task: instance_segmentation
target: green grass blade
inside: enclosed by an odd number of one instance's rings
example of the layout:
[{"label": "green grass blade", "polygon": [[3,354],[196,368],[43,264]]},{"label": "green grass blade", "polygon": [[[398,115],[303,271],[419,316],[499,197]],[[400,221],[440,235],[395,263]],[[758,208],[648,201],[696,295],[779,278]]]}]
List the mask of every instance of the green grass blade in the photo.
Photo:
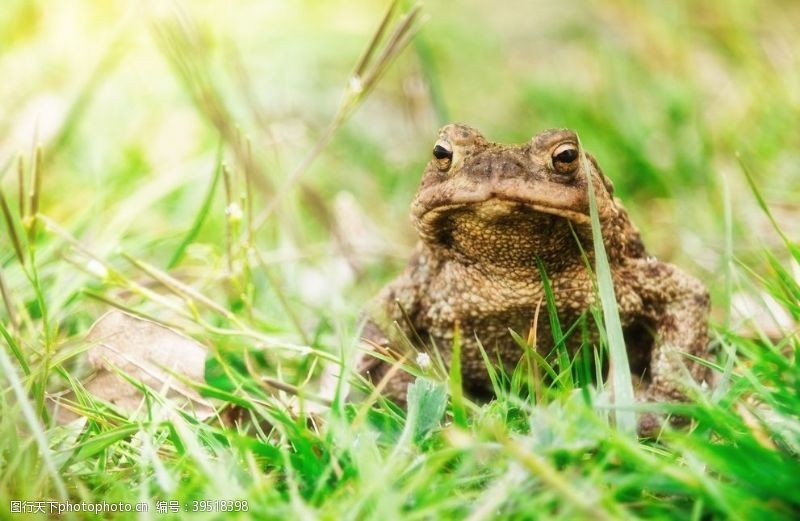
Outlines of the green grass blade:
[{"label": "green grass blade", "polygon": [[89,458],[97,454],[113,445],[117,442],[128,438],[140,430],[140,426],[133,424],[121,426],[104,432],[92,437],[87,441],[78,445],[74,449],[74,455],[71,457],[73,462],[81,461]]},{"label": "green grass blade", "polygon": [[4,349],[0,349],[0,368],[3,374],[10,384],[21,410],[24,419],[28,426],[28,431],[35,441],[39,449],[39,453],[54,485],[58,497],[63,501],[67,500],[67,490],[53,460],[47,437],[42,425],[37,418],[37,414],[11,361],[8,357]]},{"label": "green grass blade", "polygon": [[[636,418],[631,408],[634,403],[634,396],[629,363],[616,299],[611,271],[604,245],[593,183],[591,178],[587,184],[588,190],[594,252],[595,256],[595,270],[603,314],[603,321],[607,335],[614,400],[616,407],[615,413],[616,423],[621,432],[633,436],[636,432]],[[581,154],[582,170],[587,173],[592,171],[586,156]]]},{"label": "green grass blade", "polygon": [[427,378],[423,377],[417,379],[409,386],[407,395],[409,414],[409,418],[415,418],[414,431],[414,439],[419,442],[425,438],[439,423],[445,411],[447,400],[447,388],[445,384]]},{"label": "green grass blade", "polygon": [[172,269],[179,263],[184,254],[186,249],[191,243],[195,241],[209,213],[222,172],[222,157],[223,145],[220,141],[216,156],[214,172],[210,184],[199,211],[198,212],[191,227],[184,238],[176,249],[167,265],[167,269]]},{"label": "green grass blade", "polygon": [[0,321],[0,333],[26,376],[30,376],[31,370],[29,365],[18,344],[4,325]]},{"label": "green grass blade", "polygon": [[541,368],[547,373],[549,377],[555,381],[559,380],[559,374],[552,366],[535,348],[535,346],[531,346],[527,341],[518,334],[512,330],[508,330],[514,340],[520,348],[529,352],[531,357],[532,357],[539,363]]},{"label": "green grass blade", "polygon": [[800,258],[800,247],[788,238],[777,221],[757,186],[751,172],[742,159],[738,154],[737,158],[750,188],[759,206],[768,218],[773,227],[796,260]]},{"label": "green grass blade", "polygon": [[449,382],[452,410],[455,424],[463,427],[467,427],[467,420],[463,392],[461,365],[461,334],[460,327],[457,326],[454,333],[449,373]]},{"label": "green grass blade", "polygon": [[543,285],[550,326],[555,348],[558,356],[559,370],[560,375],[559,378],[568,389],[574,388],[569,354],[564,342],[565,336],[562,330],[559,318],[554,296],[550,282],[541,259],[537,257],[537,265]]}]

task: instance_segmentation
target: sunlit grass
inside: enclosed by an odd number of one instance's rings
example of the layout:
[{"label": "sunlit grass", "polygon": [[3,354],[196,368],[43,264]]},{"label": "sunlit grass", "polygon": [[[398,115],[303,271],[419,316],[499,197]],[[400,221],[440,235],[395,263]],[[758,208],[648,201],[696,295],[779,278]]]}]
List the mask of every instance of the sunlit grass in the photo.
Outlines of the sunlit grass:
[{"label": "sunlit grass", "polygon": [[[0,388],[0,513],[5,517],[12,499],[140,503],[162,500],[247,500],[248,512],[240,518],[573,518],[791,519],[800,508],[800,432],[797,358],[800,305],[798,101],[800,5],[767,2],[589,3],[428,4],[359,2],[223,4],[208,0],[169,8],[83,1],[67,4],[8,0],[0,11],[0,99]],[[551,359],[536,356],[536,331],[513,332],[525,356],[515,372],[491,371],[497,400],[479,405],[463,394],[457,372],[436,371],[414,385],[407,414],[379,398],[327,407],[317,386],[322,364],[349,360],[356,344],[358,313],[366,299],[398,270],[415,240],[405,215],[437,127],[451,118],[478,126],[493,140],[520,141],[549,126],[573,127],[615,184],[652,252],[701,277],[712,292],[716,387],[697,393],[697,403],[667,409],[693,419],[686,431],[665,431],[658,441],[640,442],[608,422],[609,409],[625,422],[591,385],[590,358],[609,356],[604,350],[571,360],[564,350]],[[93,321],[112,307],[171,326],[207,346],[206,379],[197,389],[218,405],[218,416],[202,423],[149,389],[146,405],[131,418],[86,392],[85,335]],[[588,320],[615,319],[607,298]],[[65,409],[84,417],[71,425],[59,420]],[[554,324],[553,332],[567,335],[573,324]],[[600,293],[610,296],[599,263]],[[748,312],[731,307],[747,298]]]}]

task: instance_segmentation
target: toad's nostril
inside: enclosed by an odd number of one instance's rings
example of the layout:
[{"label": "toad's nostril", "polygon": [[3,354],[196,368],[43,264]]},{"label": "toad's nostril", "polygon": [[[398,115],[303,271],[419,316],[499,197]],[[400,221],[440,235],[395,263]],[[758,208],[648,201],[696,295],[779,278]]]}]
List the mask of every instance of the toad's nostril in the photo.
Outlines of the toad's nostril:
[{"label": "toad's nostril", "polygon": [[495,176],[502,179],[514,178],[522,176],[525,170],[524,165],[516,158],[512,156],[503,158],[495,164]]},{"label": "toad's nostril", "polygon": [[475,164],[475,172],[481,177],[487,178],[491,177],[492,171],[492,162],[491,158],[484,156],[480,156],[477,160]]}]

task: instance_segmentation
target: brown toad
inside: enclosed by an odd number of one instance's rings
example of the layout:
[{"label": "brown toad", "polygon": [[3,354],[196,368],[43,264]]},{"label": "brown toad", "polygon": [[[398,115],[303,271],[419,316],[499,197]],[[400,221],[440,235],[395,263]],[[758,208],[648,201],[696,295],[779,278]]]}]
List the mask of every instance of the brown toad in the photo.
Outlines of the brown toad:
[{"label": "brown toad", "polygon": [[[412,215],[420,240],[403,274],[387,285],[366,310],[364,337],[371,346],[414,362],[413,344],[434,344],[449,365],[455,329],[460,328],[462,341],[461,363],[465,390],[476,395],[491,393],[491,384],[478,341],[493,361],[499,358],[511,370],[524,354],[509,332],[509,328],[525,337],[533,325],[537,332],[537,351],[547,358],[554,343],[546,308],[539,261],[550,280],[560,323],[565,331],[596,303],[593,276],[586,264],[595,268],[586,181],[592,180],[632,372],[638,384],[638,398],[643,401],[685,400],[685,366],[698,383],[706,378],[706,369],[683,354],[706,357],[709,296],[702,283],[675,267],[647,255],[639,234],[622,205],[613,195],[613,186],[593,157],[581,149],[575,132],[561,129],[543,131],[527,143],[516,145],[493,144],[469,126],[450,124],[441,130],[412,206]],[[392,365],[367,353],[359,360],[359,372],[376,383],[386,377],[384,393],[403,404],[407,387],[414,377],[401,369],[387,375]],[[640,421],[640,433],[649,434],[659,425],[650,414]],[[580,345],[580,332],[566,343],[573,353]],[[537,324],[532,324],[537,307],[541,308]]]}]

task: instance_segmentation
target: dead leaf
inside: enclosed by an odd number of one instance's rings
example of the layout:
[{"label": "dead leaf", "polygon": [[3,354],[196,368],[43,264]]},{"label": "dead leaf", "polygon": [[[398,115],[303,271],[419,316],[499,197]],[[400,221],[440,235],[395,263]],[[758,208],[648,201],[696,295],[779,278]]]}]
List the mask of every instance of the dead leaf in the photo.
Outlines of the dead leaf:
[{"label": "dead leaf", "polygon": [[156,323],[114,309],[104,315],[94,323],[87,335],[87,341],[93,345],[88,352],[88,362],[95,370],[94,376],[84,386],[93,395],[117,406],[120,410],[131,413],[140,407],[143,397],[142,392],[125,379],[120,372],[143,383],[153,391],[162,395],[175,405],[194,414],[202,420],[214,414],[211,403],[201,397],[196,390],[179,379],[175,374],[196,382],[204,382],[206,350],[202,345],[178,332]]}]

